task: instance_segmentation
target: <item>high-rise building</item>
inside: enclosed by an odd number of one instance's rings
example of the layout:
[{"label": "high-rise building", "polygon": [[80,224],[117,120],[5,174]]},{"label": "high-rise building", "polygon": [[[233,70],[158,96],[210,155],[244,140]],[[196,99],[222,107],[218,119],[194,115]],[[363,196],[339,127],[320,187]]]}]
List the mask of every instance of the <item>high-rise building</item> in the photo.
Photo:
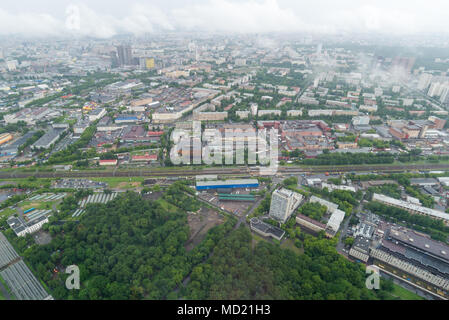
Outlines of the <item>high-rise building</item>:
[{"label": "high-rise building", "polygon": [[449,85],[446,83],[441,86],[442,88],[440,98],[440,102],[444,104],[449,104]]},{"label": "high-rise building", "polygon": [[130,46],[126,45],[119,45],[121,46],[117,46],[118,61],[120,66],[131,65],[132,65],[132,51]]},{"label": "high-rise building", "polygon": [[118,55],[117,57],[117,52],[113,51],[110,52],[111,63],[111,67],[114,68],[119,66]]},{"label": "high-rise building", "polygon": [[426,90],[430,84],[431,81],[433,76],[432,75],[427,73],[424,73],[420,76],[417,88],[420,90]]},{"label": "high-rise building", "polygon": [[427,94],[431,97],[438,96],[441,94],[441,90],[440,88],[441,86],[439,82],[433,82],[430,86],[430,87]]},{"label": "high-rise building", "polygon": [[275,190],[272,195],[269,216],[274,219],[280,222],[285,223],[302,201],[303,197],[301,194],[292,191],[284,188],[280,188],[282,189]]}]

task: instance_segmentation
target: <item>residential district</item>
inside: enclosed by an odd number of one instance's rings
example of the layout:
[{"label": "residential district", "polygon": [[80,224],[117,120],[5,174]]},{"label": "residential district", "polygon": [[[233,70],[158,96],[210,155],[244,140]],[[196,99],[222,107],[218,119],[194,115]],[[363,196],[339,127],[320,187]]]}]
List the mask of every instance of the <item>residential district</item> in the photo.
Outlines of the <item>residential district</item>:
[{"label": "residential district", "polygon": [[[405,53],[387,42],[377,47],[368,39],[302,35],[298,36],[276,35],[277,46],[266,36],[185,35],[171,34],[101,40],[3,40],[0,47],[0,300],[89,299],[423,299],[449,299],[449,50],[434,50],[427,40],[403,39],[399,40],[424,50]],[[276,130],[276,136],[262,152],[276,147],[275,173],[264,174],[261,160],[250,164],[249,143],[261,132]],[[66,289],[67,267],[77,265],[81,274],[80,290]],[[365,288],[366,268],[375,267],[381,278],[379,289]],[[173,133],[181,130],[196,147],[177,149]],[[220,160],[211,164],[194,158],[209,149]],[[236,158],[237,150],[247,153],[241,163],[221,161],[226,154]],[[175,165],[172,150],[189,161]],[[203,137],[219,132],[219,139],[212,141]]]}]

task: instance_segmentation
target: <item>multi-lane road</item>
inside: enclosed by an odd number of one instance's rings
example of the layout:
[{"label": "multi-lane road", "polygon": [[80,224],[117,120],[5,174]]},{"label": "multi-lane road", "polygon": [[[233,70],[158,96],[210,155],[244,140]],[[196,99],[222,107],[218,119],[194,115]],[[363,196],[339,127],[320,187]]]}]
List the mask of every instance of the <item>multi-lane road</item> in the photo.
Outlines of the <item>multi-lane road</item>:
[{"label": "multi-lane road", "polygon": [[[196,168],[188,167],[184,168],[176,167],[168,167],[153,169],[149,168],[105,170],[63,171],[25,171],[20,169],[0,172],[0,179],[23,178],[27,178],[33,176],[37,178],[66,178],[99,177],[184,177],[200,175],[219,175],[223,176],[242,175],[247,175],[256,176],[260,175],[259,168],[242,166],[240,167],[226,167]],[[385,173],[392,172],[420,171],[441,170],[449,170],[449,164],[422,164],[418,165],[365,165],[343,166],[315,166],[311,167],[305,166],[281,166],[276,169],[276,175],[308,174],[329,172],[329,174],[355,172],[364,172],[368,173],[373,172]]]}]

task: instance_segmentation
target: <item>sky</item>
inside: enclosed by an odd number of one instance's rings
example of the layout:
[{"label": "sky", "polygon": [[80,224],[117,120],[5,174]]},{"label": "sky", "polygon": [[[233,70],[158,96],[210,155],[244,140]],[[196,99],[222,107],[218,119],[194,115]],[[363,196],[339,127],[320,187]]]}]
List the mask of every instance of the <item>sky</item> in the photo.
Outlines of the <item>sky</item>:
[{"label": "sky", "polygon": [[449,1],[445,0],[316,0],[147,0],[39,0],[18,0],[12,1],[0,0],[0,35],[20,35],[37,37],[74,35],[107,38],[124,33],[139,35],[155,32],[174,31],[191,31],[249,33],[288,32],[309,32],[327,34],[334,34],[343,32],[370,33],[394,35],[406,35],[422,33],[447,33],[449,29]]}]

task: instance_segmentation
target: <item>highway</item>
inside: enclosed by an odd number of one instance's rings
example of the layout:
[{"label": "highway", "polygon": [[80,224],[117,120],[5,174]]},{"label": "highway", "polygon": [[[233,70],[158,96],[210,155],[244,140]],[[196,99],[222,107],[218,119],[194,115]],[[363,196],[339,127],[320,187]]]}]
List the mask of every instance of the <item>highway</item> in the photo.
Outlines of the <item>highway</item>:
[{"label": "highway", "polygon": [[[258,167],[236,167],[196,168],[192,169],[191,167],[184,169],[177,167],[167,167],[155,169],[146,168],[126,170],[121,169],[111,170],[60,171],[20,171],[20,170],[0,172],[0,179],[8,179],[27,178],[33,176],[37,178],[71,178],[104,177],[184,177],[200,175],[221,175],[225,176],[240,175],[260,176]],[[379,172],[383,173],[394,172],[417,171],[442,170],[449,170],[449,164],[422,164],[420,165],[365,165],[343,166],[316,166],[312,167],[302,166],[280,166],[277,171],[277,175],[307,174],[322,173],[327,172],[334,174],[352,172]]]}]

